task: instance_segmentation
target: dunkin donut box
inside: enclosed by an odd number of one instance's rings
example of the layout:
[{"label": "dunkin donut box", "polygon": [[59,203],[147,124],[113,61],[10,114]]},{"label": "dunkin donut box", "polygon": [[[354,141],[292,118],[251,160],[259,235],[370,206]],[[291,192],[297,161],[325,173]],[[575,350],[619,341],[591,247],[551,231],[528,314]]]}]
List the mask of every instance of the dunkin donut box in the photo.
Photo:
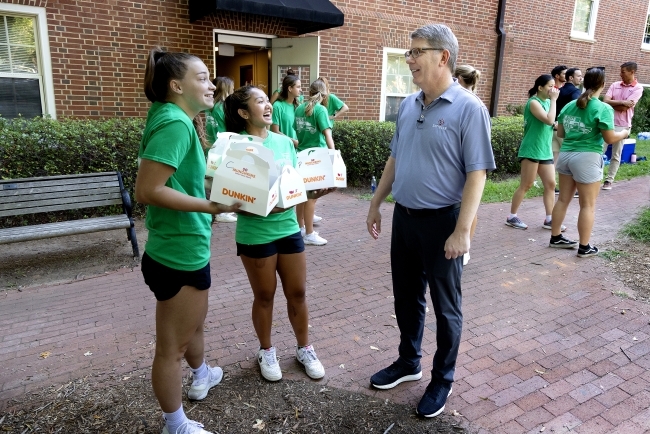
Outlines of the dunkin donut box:
[{"label": "dunkin donut box", "polygon": [[308,191],[334,187],[343,188],[347,187],[347,180],[346,167],[339,151],[323,148],[311,148],[298,153],[298,173],[302,176],[305,186]]},{"label": "dunkin donut box", "polygon": [[260,139],[252,137],[248,140],[230,144],[230,148],[226,151],[220,164],[215,171],[210,200],[227,205],[231,205],[237,202],[242,203],[240,210],[266,217],[277,204],[279,199],[279,190],[278,185],[279,171],[273,156],[273,152],[262,145]]}]

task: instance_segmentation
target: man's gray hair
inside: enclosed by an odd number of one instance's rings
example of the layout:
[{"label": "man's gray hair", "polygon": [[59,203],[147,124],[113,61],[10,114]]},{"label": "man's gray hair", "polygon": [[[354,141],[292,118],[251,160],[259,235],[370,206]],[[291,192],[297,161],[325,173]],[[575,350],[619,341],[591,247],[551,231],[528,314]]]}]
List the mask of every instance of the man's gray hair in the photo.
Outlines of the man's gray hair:
[{"label": "man's gray hair", "polygon": [[458,40],[450,28],[442,24],[428,24],[412,32],[411,39],[417,38],[426,40],[429,45],[434,48],[441,48],[449,50],[450,55],[448,63],[448,66],[453,75],[459,49]]}]

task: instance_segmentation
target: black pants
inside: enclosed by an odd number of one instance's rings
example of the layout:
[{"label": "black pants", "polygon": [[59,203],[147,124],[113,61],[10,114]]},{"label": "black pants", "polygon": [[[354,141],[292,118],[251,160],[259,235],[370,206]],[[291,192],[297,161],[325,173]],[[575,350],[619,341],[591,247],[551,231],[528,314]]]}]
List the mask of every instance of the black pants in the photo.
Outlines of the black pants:
[{"label": "black pants", "polygon": [[455,228],[459,213],[458,207],[442,214],[429,216],[410,216],[403,207],[396,205],[392,225],[391,252],[391,262],[395,311],[400,334],[399,357],[398,362],[408,368],[417,366],[421,358],[421,346],[425,324],[426,308],[426,287],[428,283],[437,325],[436,333],[437,347],[433,360],[432,381],[451,385],[453,381],[462,328],[461,294],[462,256],[451,260],[445,259],[444,244]]}]

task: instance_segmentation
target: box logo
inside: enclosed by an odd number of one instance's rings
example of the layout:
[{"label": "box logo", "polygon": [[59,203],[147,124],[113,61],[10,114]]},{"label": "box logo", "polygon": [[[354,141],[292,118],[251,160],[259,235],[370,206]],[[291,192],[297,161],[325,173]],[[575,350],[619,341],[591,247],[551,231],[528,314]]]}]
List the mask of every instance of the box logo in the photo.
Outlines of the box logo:
[{"label": "box logo", "polygon": [[255,202],[256,198],[233,190],[230,190],[224,187],[223,189],[222,187],[222,194],[226,196],[232,197],[232,198],[253,204]]},{"label": "box logo", "polygon": [[324,181],[326,176],[327,175],[320,175],[318,176],[311,177],[305,178],[303,178],[303,182],[306,184],[307,183],[313,182]]}]

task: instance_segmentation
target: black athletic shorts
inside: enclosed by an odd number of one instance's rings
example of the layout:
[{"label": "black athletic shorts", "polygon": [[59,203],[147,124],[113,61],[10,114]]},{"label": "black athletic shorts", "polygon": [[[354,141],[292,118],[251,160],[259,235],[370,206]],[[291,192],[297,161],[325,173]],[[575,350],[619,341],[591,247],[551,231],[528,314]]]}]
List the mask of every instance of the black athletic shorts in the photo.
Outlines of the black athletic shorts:
[{"label": "black athletic shorts", "polygon": [[243,255],[252,258],[264,258],[279,254],[291,254],[304,252],[305,248],[303,238],[300,232],[294,234],[280,239],[270,243],[250,245],[237,243],[237,256]]},{"label": "black athletic shorts", "polygon": [[191,286],[201,290],[208,290],[211,285],[210,266],[209,262],[205,267],[195,271],[183,271],[170,268],[152,259],[145,251],[142,258],[141,265],[141,271],[144,277],[145,282],[153,293],[158,301],[163,301],[171,299],[180,291],[183,286]]}]

